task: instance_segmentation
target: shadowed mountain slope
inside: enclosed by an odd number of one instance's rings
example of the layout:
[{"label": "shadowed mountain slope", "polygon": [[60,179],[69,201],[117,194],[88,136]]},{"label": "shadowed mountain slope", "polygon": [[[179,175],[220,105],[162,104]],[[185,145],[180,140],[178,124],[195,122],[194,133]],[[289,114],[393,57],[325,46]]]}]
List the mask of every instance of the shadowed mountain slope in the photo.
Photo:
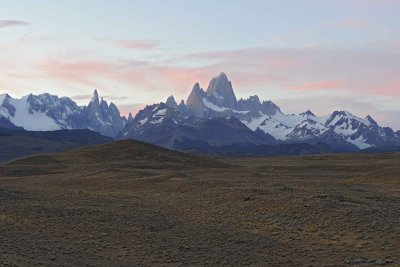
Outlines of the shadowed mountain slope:
[{"label": "shadowed mountain slope", "polygon": [[57,173],[72,171],[73,172],[83,172],[88,171],[92,172],[105,171],[110,173],[132,169],[144,169],[148,168],[157,169],[174,169],[219,167],[227,165],[209,158],[189,155],[184,153],[170,150],[150,144],[139,141],[131,140],[126,140],[92,146],[88,146],[68,151],[62,153],[39,155],[35,155],[17,159],[4,164],[0,169],[2,175],[21,176],[20,171],[24,169],[23,173],[27,175],[31,173],[36,174],[42,170],[46,173],[51,174],[53,169]]},{"label": "shadowed mountain slope", "polygon": [[47,131],[43,132],[39,131],[30,131],[12,130],[0,128],[0,162],[11,160],[16,158],[34,154],[39,154],[53,152],[59,152],[87,145],[90,145],[106,143],[111,141],[114,139],[103,136],[99,133],[88,130],[69,130]]}]

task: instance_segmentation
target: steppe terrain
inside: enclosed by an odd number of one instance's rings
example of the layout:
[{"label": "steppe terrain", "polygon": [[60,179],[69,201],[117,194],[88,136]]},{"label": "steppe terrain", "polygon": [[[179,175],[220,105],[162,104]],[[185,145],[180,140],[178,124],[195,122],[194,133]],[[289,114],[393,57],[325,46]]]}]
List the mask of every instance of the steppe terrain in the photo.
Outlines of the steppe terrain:
[{"label": "steppe terrain", "polygon": [[48,154],[23,158],[0,165],[0,266],[7,266],[244,266],[351,266],[400,265],[400,154],[347,154],[298,157],[248,158],[205,158],[192,156],[133,141],[122,141],[109,144],[83,148],[57,154]]}]

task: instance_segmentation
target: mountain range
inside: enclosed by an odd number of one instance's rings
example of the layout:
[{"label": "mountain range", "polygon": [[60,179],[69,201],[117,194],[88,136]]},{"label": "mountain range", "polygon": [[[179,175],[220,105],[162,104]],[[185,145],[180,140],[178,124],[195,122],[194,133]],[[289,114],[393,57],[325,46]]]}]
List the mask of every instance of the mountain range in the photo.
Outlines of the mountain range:
[{"label": "mountain range", "polygon": [[110,137],[115,137],[124,127],[127,121],[125,117],[121,116],[119,111],[115,104],[112,103],[108,104],[103,98],[99,99],[97,90],[95,90],[92,98],[87,106],[79,106],[71,99],[67,97],[60,97],[46,93],[38,95],[31,94],[18,99],[13,98],[7,94],[0,95],[0,127],[11,129],[23,129],[29,131],[51,131],[65,129],[88,129]]},{"label": "mountain range", "polygon": [[283,113],[277,105],[270,101],[261,101],[257,95],[237,100],[231,83],[225,73],[221,73],[211,80],[207,90],[202,89],[198,83],[195,84],[185,104],[183,100],[178,105],[172,95],[165,102],[148,106],[138,113],[134,119],[128,123],[118,136],[118,138],[133,138],[176,149],[202,144],[217,147],[241,144],[264,145],[289,144],[304,143],[314,145],[318,143],[324,143],[338,151],[354,151],[366,149],[373,147],[394,146],[400,144],[400,131],[394,132],[391,128],[379,126],[377,122],[370,116],[360,118],[346,111],[335,111],[331,114],[326,116],[317,116],[309,110],[297,115]]},{"label": "mountain range", "polygon": [[202,89],[199,83],[195,83],[186,101],[182,100],[178,104],[172,95],[164,102],[146,106],[133,117],[123,117],[114,103],[108,104],[95,90],[92,98],[87,106],[79,106],[70,98],[51,95],[46,93],[35,96],[31,94],[16,100],[7,94],[0,95],[0,127],[11,129],[22,129],[32,131],[48,131],[64,129],[88,129],[116,139],[135,139],[178,150],[197,151],[204,153],[240,154],[240,150],[247,155],[269,155],[274,151],[278,154],[292,154],[297,152],[285,153],[285,149],[289,151],[304,151],[298,154],[310,154],[337,151],[343,152],[364,150],[371,151],[381,148],[396,147],[400,145],[400,131],[395,132],[390,127],[382,127],[369,115],[364,118],[358,117],[347,111],[335,111],[326,116],[318,116],[309,110],[299,114],[285,114],[277,105],[270,101],[261,101],[258,96],[252,96],[247,99],[237,99],[233,87],[226,74],[222,73],[211,79],[206,90]]}]

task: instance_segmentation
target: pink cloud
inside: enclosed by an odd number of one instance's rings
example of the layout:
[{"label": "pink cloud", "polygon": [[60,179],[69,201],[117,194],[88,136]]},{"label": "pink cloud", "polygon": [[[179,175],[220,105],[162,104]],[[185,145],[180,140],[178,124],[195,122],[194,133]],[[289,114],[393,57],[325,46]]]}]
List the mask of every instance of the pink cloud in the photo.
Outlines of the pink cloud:
[{"label": "pink cloud", "polygon": [[0,28],[10,27],[15,26],[29,26],[30,24],[24,21],[14,20],[0,20]]},{"label": "pink cloud", "polygon": [[65,59],[51,59],[41,63],[40,67],[47,77],[52,80],[63,81],[67,81],[80,84],[89,85],[96,88],[99,84],[95,79],[101,77],[106,77],[112,74],[114,69],[108,64],[104,62],[98,61],[72,61]]},{"label": "pink cloud", "polygon": [[321,81],[317,82],[313,82],[305,83],[291,87],[291,89],[296,90],[314,90],[333,89],[338,89],[341,85],[342,83],[339,81]]},{"label": "pink cloud", "polygon": [[76,60],[64,58],[59,58],[55,59],[50,59],[41,63],[40,68],[49,79],[66,81],[85,85],[89,85],[93,87],[99,86],[100,88],[102,82],[107,81],[117,83],[127,84],[139,86],[147,89],[154,85],[151,80],[147,72],[147,63],[138,61],[120,62],[97,60]]},{"label": "pink cloud", "polygon": [[338,21],[326,25],[323,29],[328,30],[350,30],[367,29],[371,28],[374,24],[370,21],[365,19],[359,18],[350,18]]},{"label": "pink cloud", "polygon": [[109,38],[93,38],[94,41],[97,41],[109,44],[114,45],[121,48],[136,50],[144,51],[149,50],[149,51],[158,49],[160,45],[160,41],[152,39],[143,39],[145,40],[137,39],[118,40],[114,40]]},{"label": "pink cloud", "polygon": [[123,48],[138,50],[150,50],[158,48],[160,43],[156,40],[121,40],[113,42],[117,45]]},{"label": "pink cloud", "polygon": [[249,48],[234,50],[219,51],[196,53],[186,55],[187,58],[191,58],[215,61],[217,65],[222,63],[223,64],[242,62],[241,66],[240,64],[241,69],[251,69],[257,67],[263,67],[267,66],[270,68],[283,68],[288,69],[299,68],[303,66],[303,62],[297,60],[296,55],[295,49],[292,51],[285,49],[270,49],[262,47],[252,47],[254,48]]},{"label": "pink cloud", "polygon": [[203,86],[206,84],[215,73],[210,69],[199,67],[198,68],[169,66],[157,66],[156,70],[158,74],[168,87],[172,90],[176,92],[186,93],[188,94],[195,83],[198,82]]},{"label": "pink cloud", "polygon": [[[400,90],[395,90],[398,83],[397,72],[400,67],[400,53],[396,50],[373,48],[375,49],[360,49],[356,50],[340,48],[305,47],[301,48],[275,49],[271,48],[254,48],[226,51],[209,52],[192,54],[186,56],[192,59],[202,60],[211,69],[218,69],[227,73],[237,85],[245,89],[262,86],[270,88],[293,90],[305,89],[322,90],[339,86],[344,89],[356,92],[369,93],[400,95]],[[309,81],[324,81],[316,83]]]},{"label": "pink cloud", "polygon": [[395,96],[393,95],[399,96],[400,94],[400,79],[396,80],[398,81],[393,80],[393,81],[384,82],[382,85],[378,85],[376,89],[376,90],[380,92],[381,95],[386,95],[391,96],[389,95]]},{"label": "pink cloud", "polygon": [[188,94],[191,88],[196,81],[204,82],[205,85],[216,72],[202,68],[189,68],[164,65],[151,64],[147,62],[134,60],[122,61],[80,60],[76,60],[62,57],[58,58],[49,59],[41,63],[39,67],[47,79],[57,81],[63,81],[68,83],[100,88],[106,86],[106,84],[120,85],[130,88],[134,87],[144,91],[163,91],[167,90],[171,93]]},{"label": "pink cloud", "polygon": [[[40,65],[40,69],[45,75],[46,79],[69,86],[80,84],[92,88],[112,88],[113,86],[132,89],[132,92],[148,92],[154,95],[160,95],[160,99],[155,99],[148,103],[163,101],[166,95],[174,94],[177,99],[186,98],[195,82],[199,82],[203,88],[207,87],[210,78],[222,71],[226,72],[231,80],[238,97],[246,95],[250,92],[259,94],[262,98],[269,99],[265,89],[280,91],[284,94],[290,94],[290,91],[310,91],[309,96],[323,92],[336,90],[341,93],[345,92],[362,95],[375,95],[400,96],[399,86],[400,82],[396,75],[397,71],[400,67],[400,56],[396,51],[385,49],[362,50],[318,48],[310,48],[284,49],[257,48],[190,54],[172,61],[152,62],[132,60],[119,61],[88,59],[81,56],[48,59]],[[358,112],[368,109],[356,109],[356,104],[352,102],[343,108]],[[137,108],[127,106],[121,113],[127,114],[131,111],[136,112]],[[385,113],[371,110],[372,115]],[[303,107],[308,100],[299,101]],[[339,102],[348,103],[341,99],[332,99]],[[197,62],[197,66],[190,65],[193,61]],[[282,105],[283,111],[286,105]]]},{"label": "pink cloud", "polygon": [[[162,92],[186,98],[195,82],[199,82],[202,87],[206,88],[211,77],[222,71],[226,72],[231,80],[238,95],[245,94],[250,90],[268,88],[278,90],[307,90],[320,91],[330,89],[337,89],[363,93],[400,96],[398,88],[400,81],[396,76],[396,70],[400,68],[400,56],[392,51],[368,50],[355,51],[351,50],[312,48],[284,49],[256,48],[236,50],[199,53],[186,55],[173,61],[155,63],[133,60],[118,61],[85,59],[75,59],[76,57],[49,59],[42,63],[40,68],[49,79],[82,84],[91,88],[117,84],[124,87],[139,89],[143,91]],[[197,67],[190,66],[186,63],[196,60],[200,63]]]}]

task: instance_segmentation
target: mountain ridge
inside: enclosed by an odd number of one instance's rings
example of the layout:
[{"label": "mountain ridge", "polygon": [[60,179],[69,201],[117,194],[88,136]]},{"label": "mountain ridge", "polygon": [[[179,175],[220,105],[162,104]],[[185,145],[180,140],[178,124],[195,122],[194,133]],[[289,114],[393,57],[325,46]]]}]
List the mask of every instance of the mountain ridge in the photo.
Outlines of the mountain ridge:
[{"label": "mountain ridge", "polygon": [[89,129],[117,139],[136,139],[174,149],[186,148],[192,144],[196,147],[200,144],[217,148],[247,144],[251,146],[269,146],[283,144],[298,144],[303,143],[313,145],[324,143],[333,150],[340,151],[379,150],[380,147],[400,146],[400,131],[395,131],[389,127],[381,127],[369,114],[364,118],[358,117],[347,111],[341,110],[334,111],[326,116],[317,116],[309,109],[299,114],[286,114],[276,104],[269,100],[261,100],[256,94],[246,99],[237,99],[231,82],[226,74],[222,72],[210,80],[206,91],[196,81],[186,100],[182,100],[178,103],[172,94],[164,102],[148,105],[134,116],[130,114],[128,118],[123,117],[114,103],[108,103],[94,90],[92,98],[86,106],[79,106],[69,97],[60,97],[46,93],[37,95],[30,94],[17,100],[6,94],[0,95],[0,126],[5,128],[44,131],[66,129]]},{"label": "mountain ridge", "polygon": [[[151,142],[155,133],[161,141],[160,135],[164,135],[164,139],[169,139],[164,143],[156,143],[173,149],[175,141],[180,142],[180,140],[169,140],[180,131],[179,127],[186,126],[188,118],[192,118],[193,123],[197,122],[197,132],[206,131],[200,119],[207,120],[218,118],[228,118],[235,117],[244,125],[258,135],[264,133],[264,141],[260,142],[257,138],[252,140],[244,139],[240,142],[220,143],[216,146],[235,145],[241,143],[247,143],[267,145],[272,145],[278,143],[284,144],[303,143],[315,144],[321,142],[341,151],[355,151],[375,147],[395,145],[400,145],[400,131],[394,132],[390,127],[382,127],[368,114],[364,119],[354,115],[347,111],[334,111],[326,116],[317,116],[310,110],[297,114],[286,114],[272,101],[261,101],[257,95],[251,96],[247,99],[242,98],[237,100],[231,83],[224,72],[211,79],[206,91],[202,89],[198,81],[194,84],[185,104],[183,100],[178,106],[173,95],[165,101],[167,108],[177,111],[167,116],[169,121],[175,121],[176,127],[172,127],[163,122],[165,114],[156,114],[156,120],[148,109],[149,105],[142,110],[150,116],[143,118],[143,111],[139,117],[143,124],[127,124],[118,138],[137,138],[136,133],[141,133],[141,138]],[[207,143],[209,145],[215,144],[215,140],[204,138],[194,133],[189,139]],[[152,109],[157,110],[165,103],[152,105]],[[230,129],[228,133],[233,134],[235,129]],[[186,123],[181,120],[182,116],[186,118]]]},{"label": "mountain ridge", "polygon": [[97,90],[94,90],[93,97],[87,106],[79,106],[71,99],[67,97],[60,97],[46,93],[35,95],[31,94],[18,98],[13,98],[7,94],[0,95],[0,120],[2,123],[2,127],[13,129],[22,128],[28,131],[50,131],[66,129],[87,129],[95,131],[107,136],[115,137],[121,129],[125,126],[127,119],[120,115],[118,108],[111,102],[109,105],[103,98],[99,99]]}]

